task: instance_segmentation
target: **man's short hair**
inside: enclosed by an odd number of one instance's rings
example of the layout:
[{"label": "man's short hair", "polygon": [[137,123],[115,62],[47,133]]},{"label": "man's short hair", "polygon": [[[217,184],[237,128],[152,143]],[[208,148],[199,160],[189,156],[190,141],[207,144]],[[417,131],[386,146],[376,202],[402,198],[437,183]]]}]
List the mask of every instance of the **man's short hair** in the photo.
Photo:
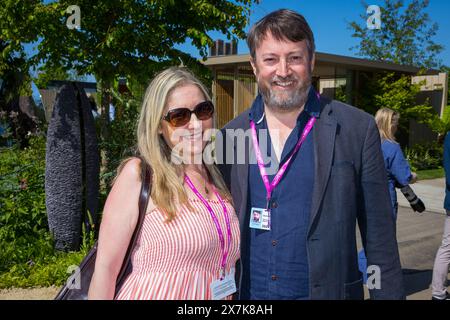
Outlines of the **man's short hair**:
[{"label": "man's short hair", "polygon": [[247,42],[252,59],[256,59],[256,48],[258,48],[269,32],[271,33],[274,38],[280,41],[288,39],[293,42],[298,42],[306,40],[310,60],[315,50],[315,45],[313,33],[305,18],[296,12],[288,9],[280,9],[269,14],[253,25],[247,36]]}]

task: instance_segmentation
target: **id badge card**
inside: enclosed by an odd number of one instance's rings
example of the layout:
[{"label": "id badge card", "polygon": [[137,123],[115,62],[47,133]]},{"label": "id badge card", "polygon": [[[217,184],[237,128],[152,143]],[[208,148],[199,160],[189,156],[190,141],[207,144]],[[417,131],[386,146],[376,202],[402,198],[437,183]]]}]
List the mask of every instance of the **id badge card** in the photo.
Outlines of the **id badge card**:
[{"label": "id badge card", "polygon": [[233,267],[230,271],[222,280],[218,279],[213,281],[210,286],[212,294],[212,299],[215,300],[221,300],[237,291],[236,287],[235,278],[235,270]]},{"label": "id badge card", "polygon": [[266,209],[253,207],[251,210],[250,217],[250,222],[249,224],[250,228],[264,230],[270,230],[271,223],[270,222],[270,211]]}]

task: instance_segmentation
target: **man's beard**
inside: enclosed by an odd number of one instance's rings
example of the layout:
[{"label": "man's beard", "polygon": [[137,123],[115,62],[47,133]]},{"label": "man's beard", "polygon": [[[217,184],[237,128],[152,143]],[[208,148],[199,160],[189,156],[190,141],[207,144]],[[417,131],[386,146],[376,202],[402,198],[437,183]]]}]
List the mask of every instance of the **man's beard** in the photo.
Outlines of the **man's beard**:
[{"label": "man's beard", "polygon": [[[302,107],[306,102],[308,98],[309,89],[311,85],[312,81],[310,76],[303,80],[299,79],[294,76],[290,76],[285,78],[275,77],[271,80],[268,86],[262,81],[258,77],[258,84],[260,92],[262,95],[265,105],[273,110],[280,111],[291,111]],[[285,82],[293,81],[297,82],[297,87],[291,92],[283,92],[280,96],[280,93],[277,94],[271,87],[276,81]],[[289,93],[289,96],[285,96],[286,93]]]}]

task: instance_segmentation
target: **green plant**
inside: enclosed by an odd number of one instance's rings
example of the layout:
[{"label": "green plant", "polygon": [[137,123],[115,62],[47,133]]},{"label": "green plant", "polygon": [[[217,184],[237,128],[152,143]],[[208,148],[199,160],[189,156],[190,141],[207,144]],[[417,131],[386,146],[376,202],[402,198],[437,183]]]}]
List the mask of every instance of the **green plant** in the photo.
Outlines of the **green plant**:
[{"label": "green plant", "polygon": [[113,90],[114,102],[116,109],[121,111],[117,113],[111,123],[111,133],[108,139],[103,139],[100,137],[99,147],[104,153],[107,160],[106,165],[102,169],[100,178],[102,187],[100,191],[101,193],[101,206],[106,194],[108,193],[112,181],[116,174],[116,170],[120,163],[123,159],[134,154],[137,139],[136,134],[137,124],[142,96],[132,96],[128,94],[119,94]]},{"label": "green plant", "polygon": [[92,227],[88,234],[83,227],[83,239],[80,251],[76,252],[67,252],[53,251],[53,245],[53,241],[49,238],[43,243],[35,242],[34,245],[38,247],[46,246],[50,246],[52,249],[47,255],[40,258],[35,261],[31,260],[25,263],[18,263],[13,265],[6,272],[0,273],[0,289],[4,288],[19,287],[25,288],[30,287],[62,286],[70,275],[70,267],[79,265],[82,260],[92,247],[95,242],[95,233]]},{"label": "green plant", "polygon": [[348,99],[346,91],[347,86],[345,85],[341,85],[336,88],[335,95],[334,99],[340,101],[344,103],[345,103],[349,102],[347,101]]},{"label": "green plant", "polygon": [[0,288],[19,287],[38,287],[56,285],[62,285],[69,276],[67,272],[69,266],[78,265],[90,249],[95,241],[95,228],[92,224],[92,218],[88,212],[90,227],[88,232],[83,224],[83,239],[80,251],[66,253],[54,251],[54,240],[48,228],[44,186],[46,137],[42,134],[37,135],[31,134],[29,138],[29,146],[22,150],[18,144],[0,149]]},{"label": "green plant", "polygon": [[0,272],[7,270],[14,264],[25,262],[45,256],[52,251],[52,247],[47,245],[49,238],[45,202],[44,178],[45,168],[45,136],[40,136],[30,137],[30,146],[21,151],[17,145],[9,148],[3,148],[0,154],[0,245]]},{"label": "green plant", "polygon": [[409,163],[413,171],[435,169],[441,168],[443,159],[443,150],[441,145],[435,141],[431,143],[423,144],[417,144],[410,148],[405,148],[405,156]]},{"label": "green plant", "polygon": [[437,133],[441,139],[443,139],[448,131],[450,131],[450,106],[445,106],[443,114],[441,118],[440,116],[436,114],[430,119],[426,122],[427,126],[433,131]]}]

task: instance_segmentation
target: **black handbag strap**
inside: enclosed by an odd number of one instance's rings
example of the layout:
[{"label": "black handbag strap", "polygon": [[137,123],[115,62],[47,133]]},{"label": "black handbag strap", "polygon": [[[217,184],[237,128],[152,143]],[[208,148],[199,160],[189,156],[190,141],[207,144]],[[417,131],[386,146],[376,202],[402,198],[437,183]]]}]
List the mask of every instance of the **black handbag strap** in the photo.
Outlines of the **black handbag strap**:
[{"label": "black handbag strap", "polygon": [[146,162],[143,158],[139,158],[141,159],[141,178],[142,184],[140,192],[139,203],[139,214],[138,221],[132,236],[121,268],[116,281],[116,294],[121,286],[126,276],[131,270],[131,257],[142,227],[143,221],[145,217],[146,211],[151,190],[152,182],[152,169]]}]

